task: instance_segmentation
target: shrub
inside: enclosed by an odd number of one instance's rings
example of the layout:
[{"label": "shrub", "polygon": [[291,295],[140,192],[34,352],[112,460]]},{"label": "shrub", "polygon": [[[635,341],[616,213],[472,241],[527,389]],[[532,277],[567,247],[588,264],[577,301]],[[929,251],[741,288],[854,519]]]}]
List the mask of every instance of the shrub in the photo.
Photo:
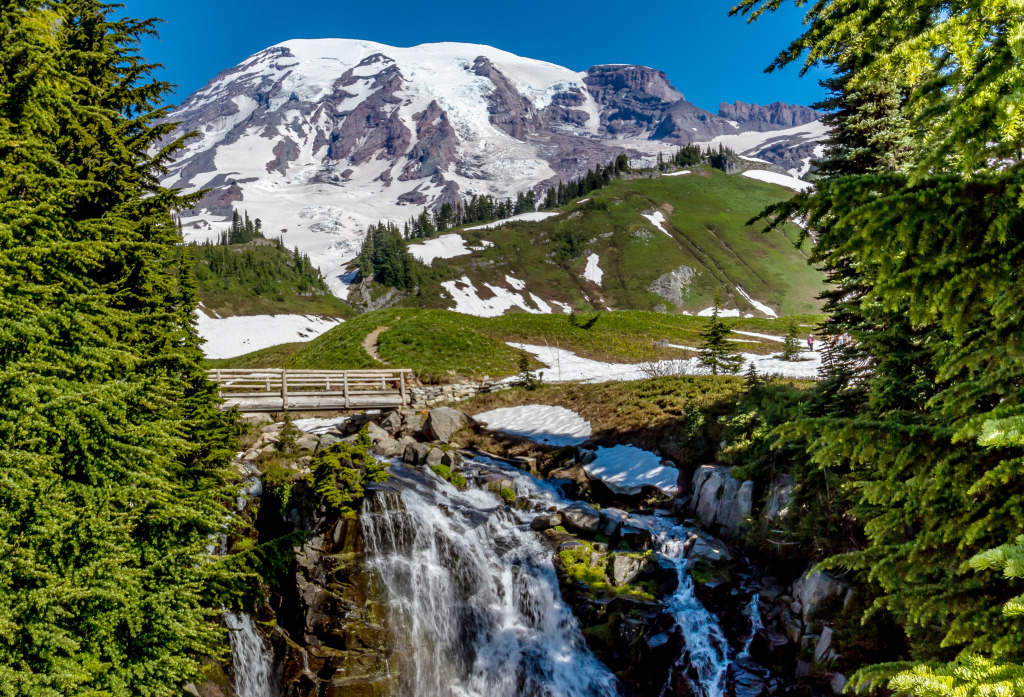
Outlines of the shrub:
[{"label": "shrub", "polygon": [[355,518],[357,505],[363,498],[365,482],[382,482],[388,478],[387,464],[376,460],[369,452],[372,445],[367,429],[363,428],[353,443],[340,442],[315,455],[311,465],[312,483],[316,492],[327,506],[345,517]]}]

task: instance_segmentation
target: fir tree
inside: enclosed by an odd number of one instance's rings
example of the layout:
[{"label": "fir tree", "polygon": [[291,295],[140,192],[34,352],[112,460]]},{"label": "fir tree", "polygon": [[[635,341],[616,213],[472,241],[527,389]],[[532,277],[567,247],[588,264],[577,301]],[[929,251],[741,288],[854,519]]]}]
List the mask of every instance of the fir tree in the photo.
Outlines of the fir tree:
[{"label": "fir tree", "polygon": [[127,695],[177,696],[224,640],[215,618],[226,599],[217,594],[233,577],[210,556],[206,546],[228,525],[229,497],[222,481],[233,449],[229,420],[216,409],[213,390],[203,374],[193,318],[196,300],[188,259],[177,250],[179,234],[170,212],[195,202],[159,187],[157,178],[182,141],[160,145],[174,127],[157,106],[169,86],[149,79],[153,70],[136,51],[140,40],[153,34],[153,22],[110,18],[115,8],[86,0],[50,3],[16,0],[0,14],[0,241],[0,399],[0,500],[0,683],[6,696]]},{"label": "fir tree", "polygon": [[713,313],[708,324],[701,333],[702,338],[700,346],[699,357],[700,363],[714,375],[725,374],[734,374],[739,371],[743,364],[743,358],[737,354],[735,344],[727,339],[732,330],[720,319],[720,297],[716,295]]},{"label": "fir tree", "polygon": [[793,361],[798,358],[800,351],[800,343],[798,335],[798,328],[795,321],[791,320],[787,323],[787,331],[781,355],[781,359],[785,361]]}]

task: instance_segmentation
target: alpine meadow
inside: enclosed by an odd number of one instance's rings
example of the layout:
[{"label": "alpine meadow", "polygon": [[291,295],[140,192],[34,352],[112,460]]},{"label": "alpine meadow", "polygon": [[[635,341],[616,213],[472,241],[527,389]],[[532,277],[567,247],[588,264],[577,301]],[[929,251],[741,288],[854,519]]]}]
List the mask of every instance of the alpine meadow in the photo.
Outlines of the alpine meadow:
[{"label": "alpine meadow", "polygon": [[[148,0],[11,0],[0,4],[0,697],[1024,697],[1024,4],[1019,0],[737,0],[711,9],[654,0],[638,14],[615,8],[521,7],[511,14],[460,0],[440,12],[400,0],[391,8],[299,0],[286,9],[261,0],[233,9],[230,33],[218,22],[228,3],[173,6]],[[622,39],[649,35],[654,15],[660,34],[705,28],[670,48],[669,74],[654,66],[666,43]],[[744,71],[762,48],[777,56],[748,79]],[[794,73],[817,88],[817,103],[791,88]],[[738,101],[766,89],[780,92],[772,104]],[[173,105],[174,79],[197,86]]]}]

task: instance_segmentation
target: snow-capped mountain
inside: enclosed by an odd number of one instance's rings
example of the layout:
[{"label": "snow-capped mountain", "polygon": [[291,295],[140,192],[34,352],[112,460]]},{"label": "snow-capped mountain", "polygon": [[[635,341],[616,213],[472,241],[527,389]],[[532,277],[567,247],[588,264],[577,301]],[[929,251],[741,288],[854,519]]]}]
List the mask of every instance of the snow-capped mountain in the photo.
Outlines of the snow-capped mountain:
[{"label": "snow-capped mountain", "polygon": [[802,175],[823,132],[814,110],[788,105],[723,104],[718,116],[688,103],[660,71],[633,65],[603,65],[581,73],[479,44],[441,43],[399,48],[358,40],[293,40],[268,48],[221,74],[190,97],[173,113],[181,132],[198,131],[163,182],[187,190],[210,189],[200,204],[183,217],[187,240],[202,240],[219,233],[235,209],[261,219],[267,236],[282,235],[288,247],[297,246],[322,268],[335,292],[345,294],[342,266],[356,255],[366,226],[383,218],[402,222],[426,207],[478,193],[514,197],[519,191],[574,177],[624,151],[634,158],[651,158],[685,143],[724,143],[745,156],[763,159]]}]

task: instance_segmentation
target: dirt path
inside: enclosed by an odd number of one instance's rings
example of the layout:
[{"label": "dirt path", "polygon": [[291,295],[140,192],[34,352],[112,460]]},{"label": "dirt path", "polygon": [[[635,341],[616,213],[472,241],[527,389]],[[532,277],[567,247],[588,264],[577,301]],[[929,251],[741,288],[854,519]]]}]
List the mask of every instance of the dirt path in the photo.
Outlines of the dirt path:
[{"label": "dirt path", "polygon": [[362,346],[369,356],[383,364],[388,364],[381,357],[378,352],[378,341],[380,334],[389,328],[385,326],[380,326],[368,334],[362,342]]}]

